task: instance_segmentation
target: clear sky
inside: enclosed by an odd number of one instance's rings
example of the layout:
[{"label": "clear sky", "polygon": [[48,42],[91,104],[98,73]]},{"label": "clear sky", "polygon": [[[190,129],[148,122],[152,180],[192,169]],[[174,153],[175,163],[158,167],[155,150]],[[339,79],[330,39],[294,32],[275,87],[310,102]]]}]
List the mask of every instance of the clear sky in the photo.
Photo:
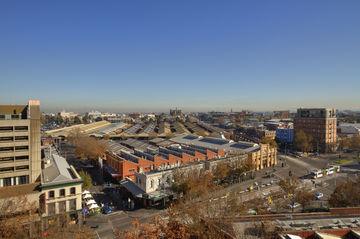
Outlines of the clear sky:
[{"label": "clear sky", "polygon": [[315,0],[291,1],[287,0],[231,1],[192,0],[170,1],[143,0],[115,1],[74,1],[70,0],[54,1],[25,1],[1,0],[0,5],[0,103],[23,103],[30,98],[40,99],[44,110],[49,111],[63,109],[84,111],[90,109],[122,111],[166,111],[172,106],[194,111],[251,109],[256,110],[293,109],[302,106],[332,106],[337,108],[360,109],[360,0]]}]

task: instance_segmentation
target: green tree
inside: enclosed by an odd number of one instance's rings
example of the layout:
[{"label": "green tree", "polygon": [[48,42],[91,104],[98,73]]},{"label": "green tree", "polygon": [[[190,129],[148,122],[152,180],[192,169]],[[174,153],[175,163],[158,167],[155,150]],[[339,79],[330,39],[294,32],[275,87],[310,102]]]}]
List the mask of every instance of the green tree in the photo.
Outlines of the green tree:
[{"label": "green tree", "polygon": [[88,173],[84,171],[80,171],[79,174],[83,181],[83,189],[87,190],[91,188],[93,184],[92,183],[92,179],[91,177]]}]

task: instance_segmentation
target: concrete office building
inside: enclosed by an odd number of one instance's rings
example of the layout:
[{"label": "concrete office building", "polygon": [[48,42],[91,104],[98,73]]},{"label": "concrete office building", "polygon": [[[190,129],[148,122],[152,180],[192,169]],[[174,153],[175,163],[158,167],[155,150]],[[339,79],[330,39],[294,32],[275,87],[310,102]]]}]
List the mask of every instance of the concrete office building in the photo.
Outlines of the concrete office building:
[{"label": "concrete office building", "polygon": [[294,120],[294,130],[295,136],[300,131],[304,131],[308,135],[312,136],[313,150],[321,152],[326,152],[334,150],[335,145],[337,140],[337,124],[336,111],[335,109],[317,108],[299,108],[297,112],[296,116]]},{"label": "concrete office building", "polygon": [[30,184],[40,182],[41,168],[41,163],[40,120],[41,113],[40,110],[40,102],[37,100],[30,100],[27,105],[0,105],[0,191],[2,187],[17,185]]}]

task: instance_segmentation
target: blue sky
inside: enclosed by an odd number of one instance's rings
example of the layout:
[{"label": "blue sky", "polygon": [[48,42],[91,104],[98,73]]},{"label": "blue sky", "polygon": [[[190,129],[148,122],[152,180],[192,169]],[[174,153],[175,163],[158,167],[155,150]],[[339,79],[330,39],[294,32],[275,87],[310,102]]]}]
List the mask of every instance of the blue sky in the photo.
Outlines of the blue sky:
[{"label": "blue sky", "polygon": [[294,109],[301,106],[332,106],[337,108],[360,109],[360,1],[305,0],[301,1],[208,1],[147,1],[16,1],[0,1],[0,103],[23,103],[30,98],[40,99],[44,110],[51,111],[62,109],[84,111],[91,109],[122,111],[166,111],[171,107],[177,107],[192,111],[253,109],[257,110]]}]

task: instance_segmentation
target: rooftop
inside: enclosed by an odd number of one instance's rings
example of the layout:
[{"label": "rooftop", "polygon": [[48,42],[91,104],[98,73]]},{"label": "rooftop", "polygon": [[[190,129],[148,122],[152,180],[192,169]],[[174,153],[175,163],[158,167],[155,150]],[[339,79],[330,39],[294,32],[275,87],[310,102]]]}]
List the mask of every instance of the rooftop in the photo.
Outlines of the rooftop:
[{"label": "rooftop", "polygon": [[42,176],[41,180],[42,182],[42,186],[48,186],[57,184],[61,184],[75,182],[80,182],[82,181],[80,177],[74,168],[68,164],[65,158],[58,155],[54,149],[47,148],[45,151],[45,167],[42,171]]},{"label": "rooftop", "polygon": [[25,110],[27,106],[25,105],[0,105],[0,114],[19,114],[23,112]]},{"label": "rooftop", "polygon": [[259,145],[255,143],[239,141],[240,142],[234,142],[234,141],[221,138],[209,137],[204,137],[188,134],[183,134],[181,135],[180,135],[170,139],[172,141],[176,143],[181,144],[197,146],[209,149],[217,150],[221,150],[221,149],[227,152],[243,152],[245,153],[250,152],[256,150],[260,147]]}]

